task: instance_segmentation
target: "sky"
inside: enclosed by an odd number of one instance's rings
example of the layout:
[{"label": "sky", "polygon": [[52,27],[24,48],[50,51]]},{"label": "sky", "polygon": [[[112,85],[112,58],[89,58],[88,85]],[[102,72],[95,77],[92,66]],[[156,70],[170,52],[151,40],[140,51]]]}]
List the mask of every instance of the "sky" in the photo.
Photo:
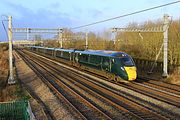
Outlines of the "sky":
[{"label": "sky", "polygon": [[[1,20],[6,18],[1,15],[11,15],[13,20],[13,27],[18,28],[61,28],[70,28],[79,26],[97,21],[106,19],[114,17],[144,9],[172,2],[177,0],[0,0],[0,10]],[[162,18],[164,14],[168,14],[174,18],[172,19],[179,19],[180,17],[179,11],[180,7],[180,3],[176,4],[157,9],[142,13],[123,18],[118,19],[111,21],[88,27],[75,30],[78,31],[82,31],[89,30],[87,31],[96,30],[102,30],[107,29],[113,27],[122,27],[127,26],[128,23],[133,22],[141,23],[150,20],[156,20]],[[0,26],[0,41],[8,41],[1,23]],[[5,20],[4,22],[7,28],[7,23]]]}]

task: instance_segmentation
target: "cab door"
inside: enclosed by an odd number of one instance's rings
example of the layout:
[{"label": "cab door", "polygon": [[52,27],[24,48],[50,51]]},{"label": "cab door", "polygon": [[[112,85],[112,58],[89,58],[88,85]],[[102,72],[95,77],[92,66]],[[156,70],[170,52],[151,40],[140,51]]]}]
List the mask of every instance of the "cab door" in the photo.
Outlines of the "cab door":
[{"label": "cab door", "polygon": [[111,66],[110,62],[110,58],[108,57],[103,57],[102,60],[102,68],[105,72],[106,71],[110,72],[110,64]]}]

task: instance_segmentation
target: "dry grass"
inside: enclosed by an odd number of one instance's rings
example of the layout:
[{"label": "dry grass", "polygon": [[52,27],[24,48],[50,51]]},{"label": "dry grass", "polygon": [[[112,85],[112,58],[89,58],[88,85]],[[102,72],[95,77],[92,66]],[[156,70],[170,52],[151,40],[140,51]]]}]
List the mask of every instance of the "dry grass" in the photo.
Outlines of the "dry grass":
[{"label": "dry grass", "polygon": [[[24,91],[22,89],[18,83],[14,85],[9,85],[7,84],[8,74],[9,65],[8,62],[8,49],[7,45],[0,45],[0,102],[10,101],[15,100],[24,99],[28,98],[28,97]],[[15,78],[16,80],[16,75]]]},{"label": "dry grass", "polygon": [[[6,81],[8,74],[8,51],[5,49],[3,49],[5,48],[0,46],[0,83],[2,83],[6,82]],[[1,85],[3,84],[0,84],[0,87],[3,87]]]},{"label": "dry grass", "polygon": [[7,79],[8,75],[8,57],[7,59],[8,52],[4,46],[0,46],[0,101],[4,101],[3,90],[6,86]]},{"label": "dry grass", "polygon": [[165,82],[169,82],[168,83],[180,85],[180,67],[178,68],[176,68],[173,72],[169,77],[169,78],[166,79]]}]

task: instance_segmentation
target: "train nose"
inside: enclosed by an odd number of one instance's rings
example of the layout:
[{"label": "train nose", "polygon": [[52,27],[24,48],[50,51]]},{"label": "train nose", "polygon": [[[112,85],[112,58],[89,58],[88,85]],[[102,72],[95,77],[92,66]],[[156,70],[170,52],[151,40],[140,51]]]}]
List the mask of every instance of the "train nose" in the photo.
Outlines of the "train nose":
[{"label": "train nose", "polygon": [[124,67],[126,71],[128,76],[128,80],[131,81],[136,79],[137,77],[136,67]]}]

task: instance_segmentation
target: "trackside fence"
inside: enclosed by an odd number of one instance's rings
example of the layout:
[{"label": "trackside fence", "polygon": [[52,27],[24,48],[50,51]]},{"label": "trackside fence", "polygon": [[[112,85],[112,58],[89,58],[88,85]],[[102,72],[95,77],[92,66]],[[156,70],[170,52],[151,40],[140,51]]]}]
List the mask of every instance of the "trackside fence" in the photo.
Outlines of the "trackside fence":
[{"label": "trackside fence", "polygon": [[[138,70],[138,72],[142,73],[140,72],[146,72],[146,73],[150,72],[155,73],[162,73],[163,71],[163,62],[159,61],[156,62],[152,60],[143,59],[137,58],[133,58],[133,60],[134,60]],[[180,67],[180,63],[179,63],[175,65],[170,65],[169,63],[168,67],[168,71],[169,73],[173,73],[174,71],[174,70],[178,69],[178,71]]]},{"label": "trackside fence", "polygon": [[33,113],[29,111],[29,105],[28,101],[15,101],[11,102],[0,102],[0,120],[32,120],[32,116],[31,113]]}]

